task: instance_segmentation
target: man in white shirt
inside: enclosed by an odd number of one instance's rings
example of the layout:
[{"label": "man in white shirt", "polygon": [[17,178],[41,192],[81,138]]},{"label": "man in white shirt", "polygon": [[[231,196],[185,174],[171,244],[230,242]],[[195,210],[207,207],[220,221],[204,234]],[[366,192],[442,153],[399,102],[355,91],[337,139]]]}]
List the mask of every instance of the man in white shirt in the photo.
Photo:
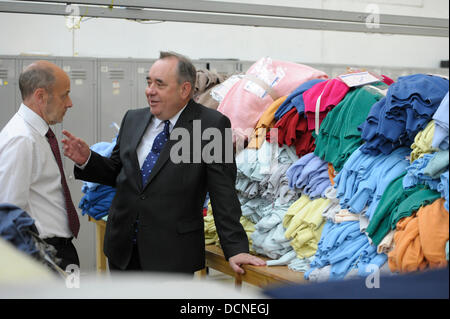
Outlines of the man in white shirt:
[{"label": "man in white shirt", "polygon": [[0,132],[0,202],[13,204],[24,210],[33,218],[40,237],[57,249],[57,257],[62,259],[60,266],[64,269],[70,264],[79,265],[78,255],[72,241],[73,236],[77,236],[79,228],[79,220],[68,190],[62,166],[59,150],[56,139],[49,126],[61,122],[68,108],[72,107],[72,102],[69,96],[70,88],[70,79],[64,71],[54,64],[47,61],[37,61],[26,68],[19,77],[19,85],[23,101],[18,111]]}]

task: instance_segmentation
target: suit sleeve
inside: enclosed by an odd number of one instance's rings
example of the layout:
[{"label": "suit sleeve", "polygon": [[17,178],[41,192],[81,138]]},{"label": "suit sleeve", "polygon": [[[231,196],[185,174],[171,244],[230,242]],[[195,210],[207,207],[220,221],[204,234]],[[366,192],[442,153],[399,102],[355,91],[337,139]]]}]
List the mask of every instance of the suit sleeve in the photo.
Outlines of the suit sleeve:
[{"label": "suit sleeve", "polygon": [[228,117],[222,116],[217,126],[221,133],[222,150],[221,163],[214,162],[207,165],[207,188],[209,192],[215,223],[222,249],[227,260],[236,254],[249,252],[249,245],[248,238],[242,225],[239,220],[242,214],[240,204],[235,187],[237,171],[234,156],[230,156],[225,152],[233,152],[233,150],[231,138],[227,139],[225,134],[231,134],[231,125]]},{"label": "suit sleeve", "polygon": [[120,156],[120,149],[121,133],[129,111],[125,115],[122,121],[120,130],[116,141],[116,144],[109,158],[103,156],[91,150],[91,156],[86,166],[82,170],[74,165],[74,172],[75,178],[80,180],[98,183],[109,186],[116,187],[116,179],[122,167]]}]

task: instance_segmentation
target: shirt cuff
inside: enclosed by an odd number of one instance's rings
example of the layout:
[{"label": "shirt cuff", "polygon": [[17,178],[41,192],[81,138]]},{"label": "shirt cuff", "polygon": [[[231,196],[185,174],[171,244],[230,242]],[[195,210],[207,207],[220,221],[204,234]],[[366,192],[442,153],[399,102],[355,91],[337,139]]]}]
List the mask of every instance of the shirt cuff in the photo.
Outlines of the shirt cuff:
[{"label": "shirt cuff", "polygon": [[79,165],[75,163],[74,163],[76,167],[77,167],[82,170],[84,170],[84,169],[88,163],[91,157],[91,155],[92,151],[91,153],[90,151],[89,156],[85,163],[81,165]]}]

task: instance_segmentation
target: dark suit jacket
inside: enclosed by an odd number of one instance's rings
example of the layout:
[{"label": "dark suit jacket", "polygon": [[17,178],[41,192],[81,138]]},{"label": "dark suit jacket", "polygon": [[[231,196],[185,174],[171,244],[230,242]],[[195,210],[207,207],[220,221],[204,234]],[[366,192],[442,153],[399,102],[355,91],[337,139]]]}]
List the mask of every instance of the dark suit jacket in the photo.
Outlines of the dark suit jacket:
[{"label": "dark suit jacket", "polygon": [[[248,240],[245,232],[239,221],[241,214],[240,204],[235,191],[236,167],[233,156],[231,163],[206,163],[203,159],[196,163],[183,163],[175,164],[170,157],[170,151],[172,147],[179,150],[181,135],[176,140],[172,140],[174,131],[162,151],[149,177],[149,182],[143,188],[136,150],[152,116],[148,108],[128,110],[123,119],[116,145],[109,159],[92,152],[87,166],[82,170],[75,167],[75,178],[95,182],[116,187],[117,191],[110,208],[107,222],[104,245],[104,253],[114,265],[124,269],[130,260],[132,249],[132,241],[135,221],[139,219],[137,239],[141,265],[144,270],[178,272],[192,272],[204,268],[205,262],[203,208],[206,192],[209,192],[217,230],[222,248],[227,259],[236,254],[249,251]],[[210,140],[193,140],[200,121],[202,134],[207,128],[218,128],[222,134],[223,147],[221,157],[225,159],[225,145],[230,149],[231,139],[225,139],[225,129],[231,126],[228,118],[215,110],[209,109],[191,100],[181,114],[173,130],[184,127],[189,133],[191,145],[198,143],[190,151],[190,158],[199,157],[199,151],[209,144]]]}]

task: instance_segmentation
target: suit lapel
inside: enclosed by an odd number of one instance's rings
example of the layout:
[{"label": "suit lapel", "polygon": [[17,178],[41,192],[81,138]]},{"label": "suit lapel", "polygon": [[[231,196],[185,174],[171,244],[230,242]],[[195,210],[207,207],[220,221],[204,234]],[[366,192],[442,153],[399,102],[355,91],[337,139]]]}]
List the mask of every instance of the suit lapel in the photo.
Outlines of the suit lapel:
[{"label": "suit lapel", "polygon": [[[192,122],[196,116],[196,112],[195,103],[191,99],[186,107],[180,115],[174,128],[172,129],[180,128],[184,128],[188,130],[190,135],[192,134]],[[162,168],[170,157],[170,151],[173,145],[179,141],[170,139],[169,139],[166,144],[162,150],[158,159],[149,176],[147,184],[144,187],[144,189],[151,183],[153,179],[158,173]]]}]

